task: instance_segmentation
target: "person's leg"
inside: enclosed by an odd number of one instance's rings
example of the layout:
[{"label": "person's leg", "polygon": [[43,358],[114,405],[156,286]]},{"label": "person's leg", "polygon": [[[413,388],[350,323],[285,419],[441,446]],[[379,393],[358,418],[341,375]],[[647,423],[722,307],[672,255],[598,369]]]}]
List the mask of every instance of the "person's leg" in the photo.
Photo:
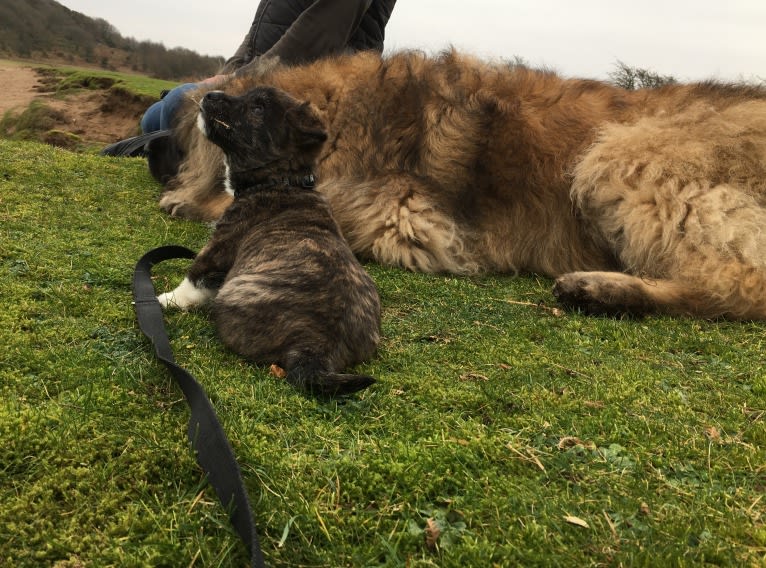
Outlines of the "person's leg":
[{"label": "person's leg", "polygon": [[187,91],[198,87],[198,83],[187,83],[178,86],[168,92],[166,96],[149,107],[142,117],[140,125],[143,133],[148,133],[160,130],[165,130],[170,128],[173,115],[183,100],[183,94]]},{"label": "person's leg", "polygon": [[160,128],[164,130],[171,128],[174,114],[181,104],[184,99],[184,93],[188,91],[199,87],[199,83],[185,83],[171,90],[162,100],[163,104],[161,108],[160,119]]},{"label": "person's leg", "polygon": [[157,131],[161,129],[160,120],[161,115],[164,104],[164,99],[153,103],[146,111],[140,121],[141,131],[146,134]]}]

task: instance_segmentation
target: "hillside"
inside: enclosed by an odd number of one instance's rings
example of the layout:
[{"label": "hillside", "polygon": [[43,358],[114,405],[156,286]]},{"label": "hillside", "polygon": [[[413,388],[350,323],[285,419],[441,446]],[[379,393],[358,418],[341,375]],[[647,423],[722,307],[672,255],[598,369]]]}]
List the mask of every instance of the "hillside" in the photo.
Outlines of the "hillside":
[{"label": "hillside", "polygon": [[66,7],[53,0],[1,0],[0,5],[0,57],[31,59],[37,61],[93,66],[111,70],[138,72],[152,77],[176,81],[181,81],[214,75],[222,65],[224,58],[205,56],[184,48],[166,48],[163,44],[123,37],[113,25],[102,19],[94,19]]},{"label": "hillside", "polygon": [[54,66],[25,62],[4,60],[0,58],[0,82],[6,86],[0,102],[0,137],[16,140],[34,140],[77,151],[95,151],[114,141],[137,134],[139,121],[146,108],[157,99],[161,90],[172,87],[174,83],[137,74],[61,65]]}]

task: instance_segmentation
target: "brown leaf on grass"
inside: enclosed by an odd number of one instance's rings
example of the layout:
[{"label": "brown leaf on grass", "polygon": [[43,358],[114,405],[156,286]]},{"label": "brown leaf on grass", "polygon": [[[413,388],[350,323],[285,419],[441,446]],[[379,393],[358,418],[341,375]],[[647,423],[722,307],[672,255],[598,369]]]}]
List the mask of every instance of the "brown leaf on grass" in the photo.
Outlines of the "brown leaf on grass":
[{"label": "brown leaf on grass", "polygon": [[649,516],[651,513],[650,507],[649,506],[646,502],[642,502],[640,505],[639,510],[640,513],[645,516]]},{"label": "brown leaf on grass", "polygon": [[564,516],[564,519],[567,523],[584,528],[590,528],[587,522],[579,517],[567,515],[568,516]]},{"label": "brown leaf on grass", "polygon": [[438,524],[434,518],[429,518],[426,522],[425,533],[426,545],[431,549],[435,549],[439,538],[441,534],[441,530]]},{"label": "brown leaf on grass", "polygon": [[478,373],[470,372],[464,374],[460,376],[460,381],[489,381],[489,378],[484,375]]},{"label": "brown leaf on grass", "polygon": [[554,362],[548,362],[548,364],[565,372],[569,376],[573,377],[580,376],[588,379],[592,379],[589,375]]},{"label": "brown leaf on grass", "polygon": [[715,426],[709,426],[704,429],[704,435],[712,442],[721,442],[721,436],[720,432]]},{"label": "brown leaf on grass", "polygon": [[286,371],[282,368],[275,364],[272,364],[269,370],[270,374],[278,378],[283,379],[286,377]]},{"label": "brown leaf on grass", "polygon": [[590,441],[583,441],[577,437],[568,436],[560,439],[557,447],[561,450],[567,449],[578,446],[582,447],[586,449],[592,450],[596,449],[596,445]]},{"label": "brown leaf on grass", "polygon": [[547,307],[543,302],[536,303],[520,301],[506,300],[502,300],[509,304],[521,306],[531,307],[539,309],[546,311],[552,315],[556,317],[561,317],[565,315],[565,313],[562,309],[555,307]]}]

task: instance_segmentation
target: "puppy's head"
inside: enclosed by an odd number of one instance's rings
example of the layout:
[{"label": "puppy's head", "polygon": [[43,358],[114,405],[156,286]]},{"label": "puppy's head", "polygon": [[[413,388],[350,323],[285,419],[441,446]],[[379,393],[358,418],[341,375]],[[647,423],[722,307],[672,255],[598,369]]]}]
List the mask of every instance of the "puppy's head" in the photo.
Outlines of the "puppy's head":
[{"label": "puppy's head", "polygon": [[205,136],[225,152],[230,170],[240,172],[251,170],[297,171],[312,167],[321,147],[327,136],[321,122],[309,103],[301,103],[284,92],[273,87],[258,87],[241,96],[231,96],[221,91],[208,92],[201,100],[197,124]]}]

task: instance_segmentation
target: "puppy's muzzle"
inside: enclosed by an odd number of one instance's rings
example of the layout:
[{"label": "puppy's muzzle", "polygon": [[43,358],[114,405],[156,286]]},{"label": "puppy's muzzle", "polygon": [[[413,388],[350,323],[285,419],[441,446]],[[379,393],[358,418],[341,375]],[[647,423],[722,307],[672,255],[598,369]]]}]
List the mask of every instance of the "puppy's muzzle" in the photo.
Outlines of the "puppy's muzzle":
[{"label": "puppy's muzzle", "polygon": [[226,100],[230,98],[225,92],[216,90],[217,91],[211,91],[205,94],[200,101],[199,105],[200,111],[197,122],[198,126],[206,136],[209,134],[209,124],[214,123],[228,130],[232,127],[223,119],[222,106],[225,104]]}]

